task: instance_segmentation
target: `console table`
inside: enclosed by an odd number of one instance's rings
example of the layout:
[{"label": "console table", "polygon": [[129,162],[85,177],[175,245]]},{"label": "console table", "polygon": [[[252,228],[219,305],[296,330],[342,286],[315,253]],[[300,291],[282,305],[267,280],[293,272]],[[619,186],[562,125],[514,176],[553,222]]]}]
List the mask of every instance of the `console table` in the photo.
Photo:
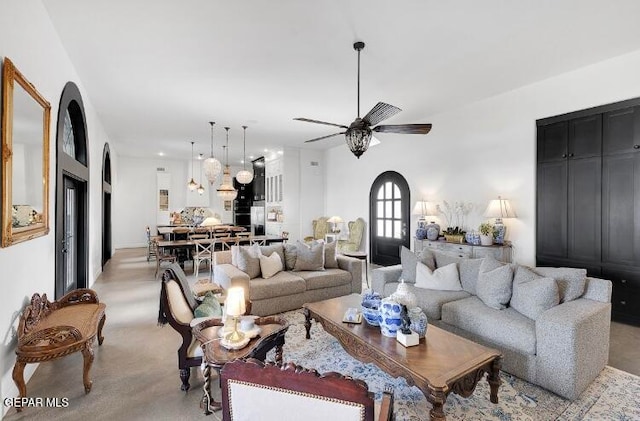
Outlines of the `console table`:
[{"label": "console table", "polygon": [[425,248],[453,253],[457,253],[459,257],[476,258],[482,258],[488,256],[493,256],[496,260],[509,263],[512,261],[512,248],[510,244],[485,246],[473,245],[466,243],[452,243],[444,241],[421,240],[414,237],[414,252],[418,253]]}]

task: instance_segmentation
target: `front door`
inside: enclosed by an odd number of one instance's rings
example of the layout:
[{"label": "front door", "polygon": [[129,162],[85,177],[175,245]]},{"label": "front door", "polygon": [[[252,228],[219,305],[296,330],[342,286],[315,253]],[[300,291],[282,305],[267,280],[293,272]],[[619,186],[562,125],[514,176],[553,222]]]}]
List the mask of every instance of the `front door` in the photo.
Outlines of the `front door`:
[{"label": "front door", "polygon": [[81,194],[81,188],[79,182],[65,175],[63,179],[63,234],[61,247],[63,290],[58,293],[63,295],[73,290],[78,288],[78,243],[80,239],[78,234],[79,198]]},{"label": "front door", "polygon": [[410,211],[410,193],[408,184],[404,177],[395,171],[388,171],[379,175],[374,182],[370,191],[370,254],[372,263],[385,266],[392,265],[400,263],[400,246],[410,247],[410,238],[408,234]]}]

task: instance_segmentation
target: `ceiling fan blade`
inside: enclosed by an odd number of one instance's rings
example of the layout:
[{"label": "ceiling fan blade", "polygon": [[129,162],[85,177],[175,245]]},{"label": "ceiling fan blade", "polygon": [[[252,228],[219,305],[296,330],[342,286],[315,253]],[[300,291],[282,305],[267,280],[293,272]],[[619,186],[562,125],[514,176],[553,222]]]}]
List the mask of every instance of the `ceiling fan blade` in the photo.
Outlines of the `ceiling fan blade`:
[{"label": "ceiling fan blade", "polygon": [[371,126],[373,126],[395,115],[401,111],[403,111],[397,107],[383,102],[378,102],[367,114],[363,119],[366,122]]},{"label": "ceiling fan blade", "polygon": [[317,141],[332,137],[344,134],[347,132],[341,132],[339,133],[335,133],[333,134],[320,137],[305,141],[305,143],[308,143]]},{"label": "ceiling fan blade", "polygon": [[399,125],[385,125],[377,126],[371,130],[375,132],[388,133],[411,134],[426,134],[430,132],[432,125],[430,124],[403,124]]},{"label": "ceiling fan blade", "polygon": [[337,124],[322,121],[304,118],[294,118],[294,120],[300,121],[313,123],[326,125],[338,127],[347,129],[349,127],[348,126]]}]

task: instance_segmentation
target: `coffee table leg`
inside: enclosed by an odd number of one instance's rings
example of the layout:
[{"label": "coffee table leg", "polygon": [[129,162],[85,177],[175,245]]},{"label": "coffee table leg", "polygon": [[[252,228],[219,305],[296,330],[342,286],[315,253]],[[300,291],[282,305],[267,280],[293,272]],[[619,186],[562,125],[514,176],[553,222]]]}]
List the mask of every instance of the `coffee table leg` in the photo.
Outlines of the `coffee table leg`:
[{"label": "coffee table leg", "polygon": [[501,368],[501,358],[499,357],[493,361],[491,368],[491,372],[488,373],[487,380],[490,386],[490,401],[495,404],[499,403],[498,402],[498,390],[501,383],[500,377],[499,373]]},{"label": "coffee table leg", "polygon": [[429,388],[426,398],[432,406],[430,413],[430,420],[435,421],[442,421],[446,420],[443,408],[447,398],[447,395],[443,392],[445,391]]},{"label": "coffee table leg", "polygon": [[304,325],[306,330],[306,339],[310,339],[311,338],[310,334],[311,322],[311,316],[310,311],[306,308],[304,308],[305,321]]},{"label": "coffee table leg", "polygon": [[206,363],[203,374],[204,376],[203,395],[200,406],[206,416],[207,415],[211,414],[210,407],[211,396],[210,393],[210,381],[211,383],[210,377],[211,367]]}]

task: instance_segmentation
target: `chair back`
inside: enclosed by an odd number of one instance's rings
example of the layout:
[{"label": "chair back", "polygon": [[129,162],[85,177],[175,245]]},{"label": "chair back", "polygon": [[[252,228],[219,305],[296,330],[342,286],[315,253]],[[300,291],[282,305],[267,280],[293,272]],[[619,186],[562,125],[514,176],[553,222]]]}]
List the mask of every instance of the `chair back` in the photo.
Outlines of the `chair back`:
[{"label": "chair back", "polygon": [[175,227],[172,232],[174,241],[175,240],[186,240],[190,232],[190,228],[184,227]]},{"label": "chair back", "polygon": [[363,237],[365,226],[365,222],[363,218],[357,218],[356,221],[351,221],[348,223],[349,233],[349,242],[355,244],[359,250],[359,248]]},{"label": "chair back", "polygon": [[329,231],[329,225],[327,217],[321,217],[312,221],[313,233],[313,238],[317,240],[324,240],[325,236]]},{"label": "chair back", "polygon": [[194,241],[196,247],[195,252],[199,257],[211,257],[213,252],[213,247],[215,243],[215,240],[207,239],[198,239]]},{"label": "chair back", "polygon": [[279,366],[274,363],[264,363],[255,359],[233,361],[225,365],[221,371],[223,421],[255,420],[278,421],[283,420],[283,413],[287,413],[287,420],[313,421],[336,420],[345,421],[354,420],[374,421],[374,394],[369,391],[366,382],[332,372],[321,375],[314,370],[308,370],[290,363]]}]

